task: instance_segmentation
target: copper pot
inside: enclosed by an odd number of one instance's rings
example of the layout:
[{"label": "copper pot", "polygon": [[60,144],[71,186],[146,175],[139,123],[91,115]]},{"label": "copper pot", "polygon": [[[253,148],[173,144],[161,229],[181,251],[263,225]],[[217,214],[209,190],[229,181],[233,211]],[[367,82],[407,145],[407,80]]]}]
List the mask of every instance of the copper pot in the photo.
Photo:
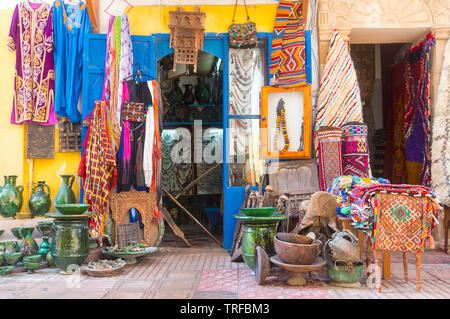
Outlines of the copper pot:
[{"label": "copper pot", "polygon": [[278,256],[284,263],[298,265],[309,265],[313,263],[317,257],[320,251],[321,241],[316,241],[311,244],[300,244],[283,241],[277,237],[277,234],[274,238],[274,244],[275,250]]}]

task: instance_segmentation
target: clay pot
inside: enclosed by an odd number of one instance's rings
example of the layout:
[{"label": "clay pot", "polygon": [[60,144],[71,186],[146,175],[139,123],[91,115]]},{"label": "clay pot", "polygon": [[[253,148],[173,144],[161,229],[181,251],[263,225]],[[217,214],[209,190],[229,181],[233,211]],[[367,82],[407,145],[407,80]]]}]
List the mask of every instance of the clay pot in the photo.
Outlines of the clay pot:
[{"label": "clay pot", "polygon": [[[35,186],[32,191],[32,195],[29,201],[29,209],[33,216],[42,216],[49,211],[50,207],[51,207],[50,190],[49,186],[43,181],[38,181],[38,185]],[[45,188],[47,192],[44,191]]]},{"label": "clay pot", "polygon": [[296,265],[309,265],[313,263],[317,257],[320,251],[320,247],[321,243],[320,241],[313,242],[312,244],[302,244],[292,243],[280,240],[277,234],[274,238],[274,244],[275,250],[279,258],[285,263]]}]

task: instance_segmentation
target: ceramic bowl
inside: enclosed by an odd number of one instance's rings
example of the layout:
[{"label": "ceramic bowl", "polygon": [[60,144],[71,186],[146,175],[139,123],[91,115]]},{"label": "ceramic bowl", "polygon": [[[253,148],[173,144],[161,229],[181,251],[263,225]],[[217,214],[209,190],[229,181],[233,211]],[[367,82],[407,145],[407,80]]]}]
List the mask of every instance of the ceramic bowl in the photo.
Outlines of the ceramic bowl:
[{"label": "ceramic bowl", "polygon": [[244,215],[248,216],[261,217],[266,216],[270,216],[275,212],[276,208],[274,207],[261,207],[259,208],[242,208],[241,211]]},{"label": "ceramic bowl", "polygon": [[19,245],[17,241],[7,241],[5,242],[4,243],[4,253],[8,254],[11,253],[18,252],[19,250]]},{"label": "ceramic bowl", "polygon": [[0,275],[2,275],[2,276],[10,274],[14,268],[14,266],[4,266],[0,267]]},{"label": "ceramic bowl", "polygon": [[276,234],[274,237],[274,247],[277,255],[284,263],[296,265],[310,265],[314,262],[318,255],[320,251],[321,241],[316,241],[311,244],[300,244],[292,243],[278,239]]},{"label": "ceramic bowl", "polygon": [[22,227],[22,234],[20,235],[24,235],[22,237],[20,236],[19,231],[20,228],[12,228],[11,231],[15,238],[19,240],[20,240],[24,237],[27,236],[28,231],[30,231],[30,234],[31,236],[35,228],[33,227]]},{"label": "ceramic bowl", "polygon": [[64,215],[77,215],[82,214],[87,211],[90,206],[89,204],[57,204],[59,205],[55,205],[55,209],[60,213]]},{"label": "ceramic bowl", "polygon": [[277,238],[282,241],[297,244],[311,244],[313,241],[313,239],[309,237],[292,233],[286,233],[280,232],[276,234]]},{"label": "ceramic bowl", "polygon": [[40,263],[42,259],[42,256],[40,255],[29,255],[31,256],[27,256],[23,257],[23,261],[24,263],[29,262],[36,262]]},{"label": "ceramic bowl", "polygon": [[19,252],[15,253],[5,254],[4,257],[8,265],[13,265],[17,264],[22,256],[23,255]]},{"label": "ceramic bowl", "polygon": [[43,237],[52,237],[53,231],[53,222],[51,221],[41,221],[40,223],[39,221],[35,229],[41,233]]},{"label": "ceramic bowl", "polygon": [[40,262],[32,261],[24,261],[24,266],[27,270],[28,268],[28,273],[33,273],[34,271],[40,267]]}]

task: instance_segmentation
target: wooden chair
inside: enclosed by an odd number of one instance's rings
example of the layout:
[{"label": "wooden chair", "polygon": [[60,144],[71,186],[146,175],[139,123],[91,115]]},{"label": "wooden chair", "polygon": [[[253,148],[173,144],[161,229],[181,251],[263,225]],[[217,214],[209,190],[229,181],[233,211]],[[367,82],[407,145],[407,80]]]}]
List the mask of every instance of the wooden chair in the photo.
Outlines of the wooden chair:
[{"label": "wooden chair", "polygon": [[403,251],[403,263],[404,267],[405,281],[408,282],[408,264],[407,253],[416,253],[417,290],[421,293],[421,257],[425,243],[430,231],[429,226],[432,222],[432,217],[426,208],[430,200],[427,196],[416,197],[400,194],[380,193],[375,194],[374,208],[377,221],[374,232],[375,256],[376,266],[380,270],[376,272],[376,286],[381,293],[381,256],[384,251]]}]

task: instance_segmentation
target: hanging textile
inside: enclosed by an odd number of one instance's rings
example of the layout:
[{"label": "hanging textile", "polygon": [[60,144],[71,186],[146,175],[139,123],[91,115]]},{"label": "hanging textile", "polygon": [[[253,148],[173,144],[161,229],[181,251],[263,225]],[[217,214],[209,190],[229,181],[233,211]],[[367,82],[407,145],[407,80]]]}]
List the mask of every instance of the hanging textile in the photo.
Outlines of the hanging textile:
[{"label": "hanging textile", "polygon": [[432,188],[439,200],[446,206],[450,206],[450,115],[450,39],[447,43],[444,54],[444,60],[442,68],[440,82],[437,93],[436,103],[434,109],[432,144],[431,157],[432,161],[431,168]]},{"label": "hanging textile", "polygon": [[111,183],[116,163],[113,149],[110,141],[110,137],[107,130],[107,123],[109,120],[106,103],[103,101],[96,101],[91,116],[89,128],[89,138],[86,143],[85,171],[84,196],[86,200],[91,206],[92,211],[97,213],[96,218],[96,227],[99,234],[103,234],[104,218],[109,212],[108,206]]},{"label": "hanging textile", "polygon": [[[230,115],[256,115],[260,113],[260,103],[259,96],[261,91],[261,87],[265,84],[263,56],[260,48],[254,48],[250,49],[229,49],[229,102],[228,111]],[[259,149],[260,144],[259,125],[252,119],[235,118],[229,121],[229,130],[231,139],[230,146],[231,144],[229,157],[232,162],[230,166],[230,171],[234,171],[230,174],[230,184],[236,186],[241,186],[249,184],[254,185],[258,182],[263,170],[263,161],[260,160]],[[236,176],[233,181],[231,176]]]},{"label": "hanging textile", "polygon": [[393,106],[392,108],[394,125],[393,130],[393,139],[392,143],[393,147],[393,152],[385,155],[392,158],[392,175],[391,180],[393,184],[402,184],[406,183],[406,167],[404,147],[405,147],[405,139],[403,130],[404,124],[404,114],[405,104],[407,106],[409,97],[408,93],[408,78],[406,70],[409,66],[403,61],[393,68],[393,78],[394,76],[393,85],[394,83],[392,95],[393,101]]},{"label": "hanging textile", "polygon": [[314,133],[318,143],[318,151],[319,173],[319,185],[321,191],[326,191],[332,184],[335,179],[336,178],[342,175],[343,170],[342,161],[342,148],[341,143],[342,131],[340,128],[326,127],[322,127]]},{"label": "hanging textile", "polygon": [[[122,124],[122,129],[119,152],[117,154],[117,171],[118,177],[117,188],[117,192],[125,191],[129,191],[132,187],[138,190],[145,190],[145,176],[143,162],[144,149],[146,134],[145,129],[146,121],[126,120]],[[153,105],[152,96],[147,82],[126,81],[123,86],[125,92],[123,98],[124,104],[129,102],[142,105],[146,108],[143,114],[147,114],[147,106]],[[122,105],[122,113],[127,111]],[[125,101],[127,97],[129,101]],[[123,114],[120,116],[123,118]]]},{"label": "hanging textile", "polygon": [[[116,114],[117,118],[120,118],[121,110],[122,99],[123,85],[123,81],[128,77],[132,75],[133,69],[133,52],[132,48],[131,35],[128,18],[128,16],[126,13],[121,16],[120,31],[120,45],[118,49],[120,51],[119,56],[119,66],[118,77],[119,81],[118,88],[117,107]],[[121,130],[121,123],[119,120],[118,125]]]},{"label": "hanging textile", "polygon": [[315,130],[322,126],[342,127],[343,124],[352,121],[362,122],[363,121],[360,91],[354,67],[348,48],[347,43],[342,39],[337,30],[334,30],[331,39],[325,66],[322,76],[316,110]]},{"label": "hanging textile", "polygon": [[367,139],[368,131],[367,125],[356,122],[350,122],[342,126],[342,151],[343,173],[345,175],[353,175],[365,178],[370,176],[369,153],[369,147]]},{"label": "hanging textile", "polygon": [[13,104],[11,116],[11,124],[21,124],[34,122],[43,125],[52,125],[57,122],[56,115],[54,111],[54,82],[55,76],[53,52],[54,46],[53,42],[52,21],[52,15],[51,6],[45,2],[38,4],[32,4],[26,1],[16,5],[12,18],[11,25],[7,41],[7,48],[11,51],[16,51],[16,61],[15,70]]},{"label": "hanging textile", "polygon": [[284,0],[279,2],[272,36],[272,49],[270,63],[270,84],[275,86],[286,87],[294,87],[306,84],[307,80],[306,75],[305,52],[305,33],[304,20],[306,15],[303,11],[303,2],[307,0],[293,1]]},{"label": "hanging textile", "polygon": [[55,111],[59,116],[68,117],[73,124],[81,121],[81,115],[78,106],[81,91],[82,81],[83,53],[84,41],[86,34],[92,32],[87,7],[85,3],[81,2],[77,4],[67,4],[62,0],[53,2],[53,30],[55,46],[54,50],[56,79],[55,80]]},{"label": "hanging textile", "polygon": [[405,56],[410,69],[409,84],[409,88],[408,93],[410,94],[409,103],[406,105],[404,117],[405,152],[408,184],[420,184],[428,187],[431,183],[431,177],[430,173],[431,163],[431,139],[430,116],[429,104],[430,86],[430,62],[431,46],[435,41],[432,35],[428,34],[425,40],[416,46],[410,49]]},{"label": "hanging textile", "polygon": [[157,107],[156,100],[157,100],[156,95],[157,85],[156,81],[152,81],[149,87],[150,93],[153,97],[153,101],[152,106],[148,108],[145,127],[146,137],[144,148],[144,152],[143,165],[145,180],[145,186],[151,187],[153,178],[153,162],[154,150],[153,152],[155,133],[155,127],[157,123],[155,123],[155,108]]}]

